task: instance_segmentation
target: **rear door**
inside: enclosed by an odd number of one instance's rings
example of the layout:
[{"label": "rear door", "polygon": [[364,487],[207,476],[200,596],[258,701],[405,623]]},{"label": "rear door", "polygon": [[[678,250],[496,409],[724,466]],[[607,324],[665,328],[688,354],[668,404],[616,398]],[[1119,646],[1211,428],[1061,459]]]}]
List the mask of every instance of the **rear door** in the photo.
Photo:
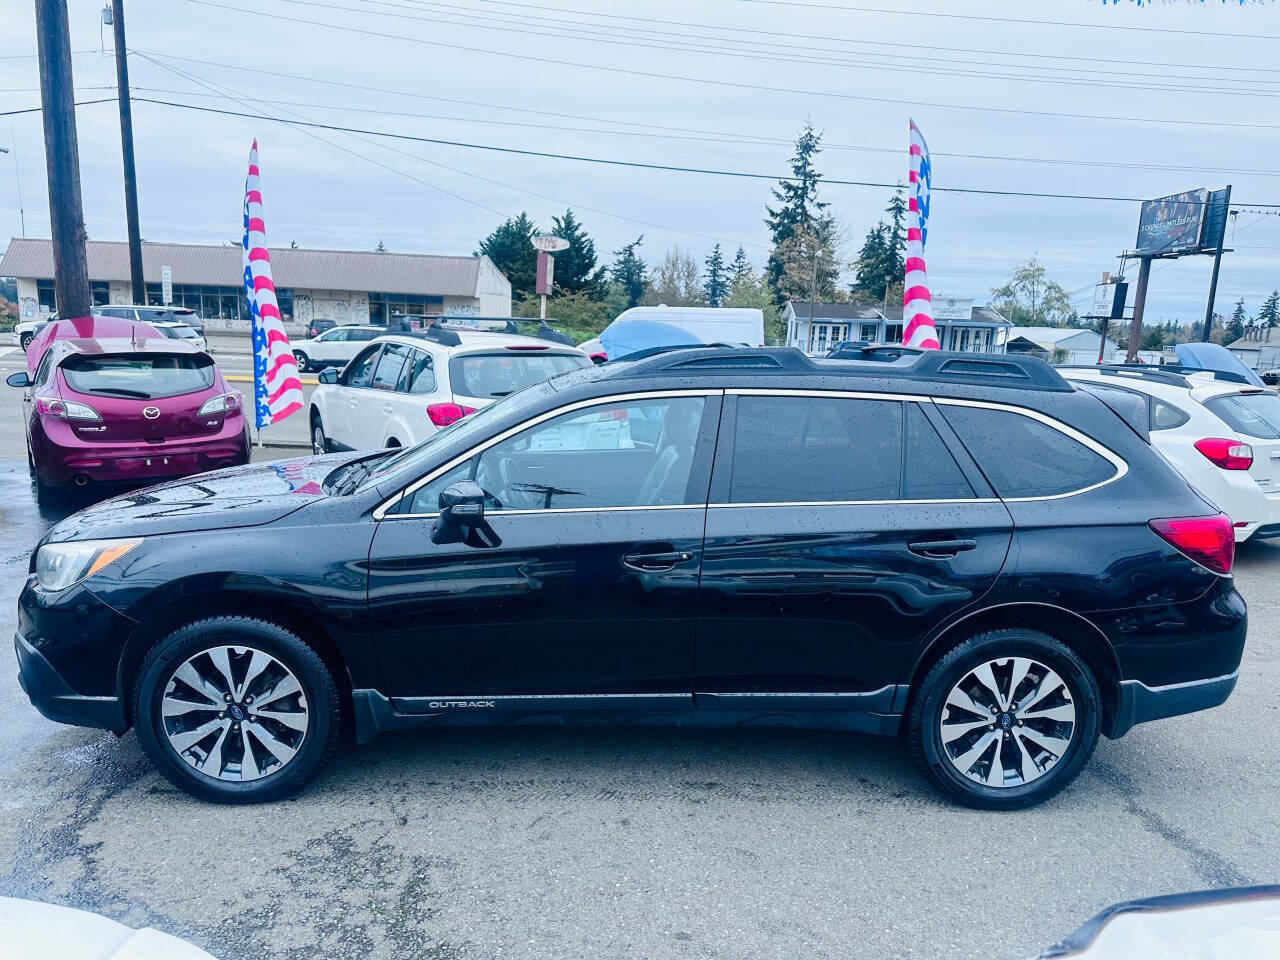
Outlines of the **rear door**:
[{"label": "rear door", "polygon": [[392,426],[398,411],[396,402],[400,388],[414,352],[413,348],[400,343],[388,342],[384,346],[373,372],[371,383],[372,396],[359,409],[359,431],[378,446],[386,446],[389,440],[395,440],[397,445],[404,446],[404,438],[394,435]]},{"label": "rear door", "polygon": [[926,636],[990,589],[1005,561],[1012,533],[1010,516],[929,402],[903,398],[828,392],[743,391],[726,398],[709,504],[697,626],[696,687],[699,707],[731,709],[848,709],[887,712],[901,709],[899,684]]}]

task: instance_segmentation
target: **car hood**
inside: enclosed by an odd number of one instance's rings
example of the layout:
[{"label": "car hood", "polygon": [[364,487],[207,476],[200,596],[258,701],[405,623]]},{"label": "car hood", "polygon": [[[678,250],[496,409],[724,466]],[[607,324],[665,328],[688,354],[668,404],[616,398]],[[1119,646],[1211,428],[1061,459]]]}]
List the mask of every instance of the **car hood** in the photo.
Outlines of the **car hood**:
[{"label": "car hood", "polygon": [[226,469],[149,487],[93,505],[52,526],[43,543],[123,536],[157,535],[260,525],[278,520],[325,496],[321,481],[338,466],[357,458],[358,454],[347,453],[317,457],[303,457]]}]

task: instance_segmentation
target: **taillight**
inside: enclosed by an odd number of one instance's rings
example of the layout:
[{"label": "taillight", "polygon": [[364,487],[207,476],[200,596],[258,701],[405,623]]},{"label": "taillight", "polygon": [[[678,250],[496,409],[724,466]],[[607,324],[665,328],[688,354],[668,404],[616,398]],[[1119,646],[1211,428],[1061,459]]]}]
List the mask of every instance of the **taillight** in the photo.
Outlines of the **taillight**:
[{"label": "taillight", "polygon": [[1224,575],[1230,573],[1234,557],[1235,538],[1231,520],[1224,513],[1213,516],[1186,518],[1154,519],[1149,522],[1150,528],[1158,535],[1188,557],[1212,571]]},{"label": "taillight", "polygon": [[1219,438],[1204,438],[1193,444],[1199,452],[1218,467],[1227,470],[1249,470],[1253,462],[1253,452],[1251,446],[1233,439]]},{"label": "taillight", "polygon": [[209,399],[199,408],[197,416],[208,416],[218,413],[231,414],[240,409],[241,403],[241,395],[239,391],[231,391]]},{"label": "taillight", "polygon": [[602,364],[606,362],[608,358],[606,353],[602,351],[589,354],[589,358],[596,364]]},{"label": "taillight", "polygon": [[426,411],[432,423],[438,427],[444,427],[453,423],[471,413],[476,409],[451,403],[429,404]]},{"label": "taillight", "polygon": [[66,420],[75,420],[98,421],[102,419],[97,411],[85,404],[57,399],[41,397],[36,399],[36,404],[38,412],[43,415]]}]

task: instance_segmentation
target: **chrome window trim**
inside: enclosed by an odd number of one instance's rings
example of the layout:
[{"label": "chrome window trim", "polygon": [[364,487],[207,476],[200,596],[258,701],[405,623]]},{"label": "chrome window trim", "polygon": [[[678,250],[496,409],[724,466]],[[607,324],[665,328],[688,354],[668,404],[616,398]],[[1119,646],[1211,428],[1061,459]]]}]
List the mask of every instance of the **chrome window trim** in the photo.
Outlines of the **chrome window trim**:
[{"label": "chrome window trim", "polygon": [[[416,490],[474,456],[512,436],[555,417],[582,409],[614,403],[638,400],[691,397],[721,396],[725,391],[721,388],[710,389],[658,390],[617,394],[574,402],[545,412],[511,427],[499,434],[481,442],[415,481],[374,508],[372,516],[375,521],[387,519],[419,519],[439,516],[438,512],[410,514],[387,514],[390,510],[406,496],[411,496]],[[604,507],[554,508],[550,510],[487,511],[485,515],[530,514],[647,509],[704,509],[704,504],[690,505],[668,505],[628,507]]]}]

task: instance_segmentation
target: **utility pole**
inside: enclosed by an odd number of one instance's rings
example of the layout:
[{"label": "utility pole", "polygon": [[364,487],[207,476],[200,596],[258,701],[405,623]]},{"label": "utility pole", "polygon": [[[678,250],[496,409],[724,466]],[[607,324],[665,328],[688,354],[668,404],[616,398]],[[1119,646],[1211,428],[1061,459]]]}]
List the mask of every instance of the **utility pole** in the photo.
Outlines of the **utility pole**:
[{"label": "utility pole", "polygon": [[59,317],[76,318],[89,315],[91,296],[87,269],[86,238],[81,195],[68,17],[66,0],[35,0],[40,75],[52,242],[55,265],[55,295]]},{"label": "utility pole", "polygon": [[1133,316],[1130,327],[1130,333],[1126,359],[1126,363],[1136,363],[1142,335],[1142,324],[1149,279],[1151,269],[1152,257],[1142,256],[1140,260],[1140,268],[1135,297]]},{"label": "utility pole", "polygon": [[1222,232],[1219,238],[1215,252],[1206,312],[1202,333],[1202,341],[1209,343],[1220,268],[1225,240],[1225,220],[1228,214],[1230,205],[1231,185],[1227,185],[1225,189],[1226,193],[1224,218]]},{"label": "utility pole", "polygon": [[118,99],[123,159],[126,212],[133,303],[145,303],[146,298],[140,235],[130,94],[123,4],[123,0],[112,0],[112,19],[118,89]]}]

